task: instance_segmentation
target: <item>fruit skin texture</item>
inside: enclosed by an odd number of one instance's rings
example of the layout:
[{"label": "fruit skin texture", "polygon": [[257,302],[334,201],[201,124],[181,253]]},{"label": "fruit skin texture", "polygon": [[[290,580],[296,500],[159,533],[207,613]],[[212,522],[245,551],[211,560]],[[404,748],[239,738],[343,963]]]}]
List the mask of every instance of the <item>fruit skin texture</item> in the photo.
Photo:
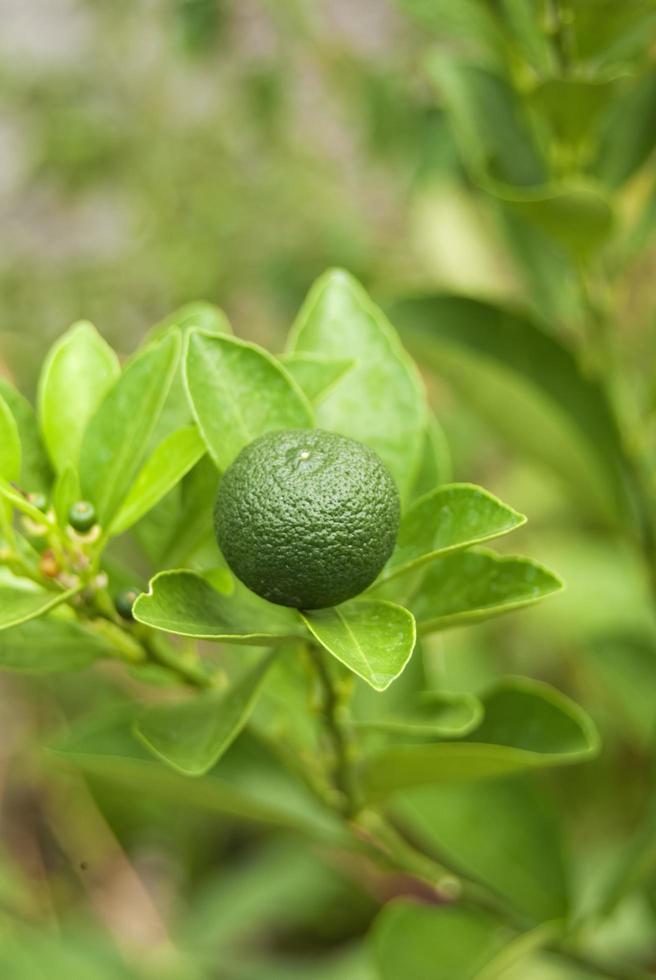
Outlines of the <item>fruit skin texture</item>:
[{"label": "fruit skin texture", "polygon": [[373,449],[346,437],[319,429],[294,429],[267,433],[244,448],[223,475],[214,511],[216,538],[230,569],[249,588],[272,603],[304,609],[316,609],[336,605],[360,593],[375,580],[394,548],[400,520],[399,493],[387,468]]}]

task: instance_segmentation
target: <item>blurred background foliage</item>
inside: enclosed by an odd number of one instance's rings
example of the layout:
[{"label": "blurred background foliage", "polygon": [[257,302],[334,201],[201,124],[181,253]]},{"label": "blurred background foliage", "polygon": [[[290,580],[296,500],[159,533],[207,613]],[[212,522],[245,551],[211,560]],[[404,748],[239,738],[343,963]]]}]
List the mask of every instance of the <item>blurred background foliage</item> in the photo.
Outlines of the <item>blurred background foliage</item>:
[{"label": "blurred background foliage", "polygon": [[[648,976],[656,973],[656,805],[653,778],[656,665],[655,423],[656,397],[656,168],[656,3],[648,0],[269,0],[0,0],[0,367],[30,393],[47,343],[75,319],[87,317],[126,354],[152,324],[185,301],[207,298],[225,309],[239,334],[277,348],[311,281],[330,264],[348,267],[388,309],[420,365],[451,449],[453,478],[480,482],[530,517],[515,548],[542,559],[566,578],[568,591],[538,608],[480,627],[449,631],[423,651],[430,682],[445,691],[476,692],[500,674],[523,673],[548,680],[583,704],[601,728],[605,748],[597,762],[543,777],[407,794],[400,815],[429,848],[492,889],[535,933],[535,943],[488,975],[510,980]],[[260,746],[243,738],[232,754],[229,803],[209,777],[189,783],[114,759],[102,733],[55,753],[42,752],[69,717],[114,700],[122,682],[101,673],[34,679],[4,675],[2,688],[0,954],[2,978],[125,977],[350,980],[463,980],[480,974],[448,953],[478,943],[450,924],[443,935],[391,906],[363,941],[382,901],[406,891],[408,885],[355,863],[294,783],[282,779]],[[544,923],[567,915],[578,925],[588,965],[564,964],[549,953]],[[417,960],[394,959],[406,936]]]}]

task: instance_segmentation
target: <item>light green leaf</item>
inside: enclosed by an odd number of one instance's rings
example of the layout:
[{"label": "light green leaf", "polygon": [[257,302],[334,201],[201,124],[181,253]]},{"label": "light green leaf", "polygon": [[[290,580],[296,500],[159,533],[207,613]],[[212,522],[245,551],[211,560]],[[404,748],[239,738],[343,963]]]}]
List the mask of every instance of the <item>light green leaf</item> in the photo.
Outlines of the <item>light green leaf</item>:
[{"label": "light green leaf", "polygon": [[69,600],[79,590],[73,589],[57,592],[42,589],[30,580],[6,577],[0,583],[0,630],[4,630],[40,616],[54,608],[58,605]]},{"label": "light green leaf", "polygon": [[572,354],[527,317],[490,304],[454,296],[432,295],[399,301],[391,311],[405,339],[422,363],[451,382],[483,419],[528,458],[542,461],[568,482],[574,496],[586,508],[616,524],[618,513],[630,521],[634,512],[627,488],[621,436],[606,397],[596,381],[581,372]]},{"label": "light green leaf", "polygon": [[17,427],[22,449],[20,484],[28,492],[46,492],[51,484],[51,467],[41,441],[38,423],[32,406],[26,398],[4,378],[0,378],[0,396],[4,399],[12,414]]},{"label": "light green leaf", "polygon": [[120,506],[129,490],[167,395],[178,361],[180,349],[180,337],[175,333],[168,336],[156,346],[150,347],[127,365],[118,381],[108,392],[87,427],[81,448],[80,469],[82,493],[95,504],[101,524],[107,525]]},{"label": "light green leaf", "polygon": [[269,654],[261,658],[232,681],[226,690],[203,693],[184,701],[151,706],[136,720],[135,733],[153,753],[172,767],[188,775],[201,776],[212,768],[241,731],[247,721],[267,672],[273,661],[273,656]]},{"label": "light green leaf", "polygon": [[547,685],[527,678],[508,678],[490,690],[483,700],[485,718],[480,727],[460,742],[391,746],[365,760],[362,765],[362,781],[367,799],[379,801],[411,787],[475,781],[543,768],[577,763],[594,757],[599,748],[598,734],[589,716],[571,700]]},{"label": "light green leaf", "polygon": [[73,620],[44,616],[4,630],[0,634],[0,669],[28,673],[50,673],[82,669],[92,664],[96,658],[111,655],[111,649],[106,641]]},{"label": "light green leaf", "polygon": [[21,468],[21,444],[17,425],[12,412],[4,398],[0,394],[0,477],[10,482],[19,481]]},{"label": "light green leaf", "polygon": [[439,556],[503,535],[524,524],[527,519],[481,488],[468,484],[452,484],[434,489],[415,502],[403,515],[395,549],[383,573],[383,580],[408,571]]},{"label": "light green leaf", "polygon": [[418,788],[406,791],[394,804],[394,813],[423,849],[443,855],[450,865],[468,877],[481,882],[511,902],[517,912],[536,922],[567,919],[569,911],[569,893],[562,835],[555,813],[546,794],[527,781],[516,778],[508,780],[496,780],[473,784]]},{"label": "light green leaf", "polygon": [[71,464],[67,464],[60,472],[56,480],[53,492],[53,504],[59,527],[66,527],[70,508],[75,502],[80,500],[81,495],[78,472]]},{"label": "light green leaf", "polygon": [[455,4],[450,0],[397,0],[399,8],[445,38],[460,38],[470,42],[475,41],[482,42],[484,48],[495,50],[503,45],[503,37],[495,17],[485,4],[477,0],[460,0]]},{"label": "light green leaf", "polygon": [[382,980],[478,980],[482,971],[504,948],[513,938],[513,932],[486,913],[454,907],[437,907],[397,900],[386,905],[375,921],[371,937],[374,960]]},{"label": "light green leaf", "polygon": [[311,633],[321,646],[378,691],[384,691],[403,670],[411,656],[415,644],[416,634],[414,619],[406,609],[387,601],[363,599],[345,603],[336,607],[302,613],[302,617]]},{"label": "light green leaf", "polygon": [[33,520],[36,524],[42,524],[47,521],[47,517],[26,498],[21,492],[17,490],[10,484],[0,477],[0,495],[6,500],[15,508]]},{"label": "light green leaf", "polygon": [[235,580],[233,593],[225,594],[212,587],[207,580],[194,572],[173,570],[160,573],[151,580],[148,593],[138,597],[133,610],[134,617],[142,623],[167,632],[219,641],[255,645],[259,643],[269,645],[306,635],[296,610],[271,604],[252,593]]},{"label": "light green leaf", "polygon": [[232,329],[224,311],[209,302],[198,301],[189,303],[176,310],[167,316],[150,330],[147,337],[149,342],[160,340],[169,332],[177,328],[184,333],[190,330],[200,330],[207,333],[224,334],[232,334]]},{"label": "light green leaf", "polygon": [[371,720],[356,722],[357,727],[363,731],[377,732],[391,736],[412,739],[460,738],[472,731],[479,725],[483,717],[483,708],[479,699],[472,694],[447,692],[426,692],[403,710]]},{"label": "light green leaf", "polygon": [[205,454],[205,445],[195,425],[177,430],[164,439],[144,464],[137,476],[128,494],[111,524],[109,531],[111,535],[121,534],[134,524],[162,499],[200,459]]},{"label": "light green leaf", "polygon": [[320,278],[312,288],[299,314],[290,336],[290,349],[295,353],[310,353],[337,358],[351,358],[356,362],[353,368],[316,408],[317,426],[349,436],[369,445],[378,452],[394,477],[402,496],[408,495],[420,463],[426,414],[423,388],[415,367],[403,349],[395,332],[380,310],[374,305],[360,285],[345,272],[333,270]]},{"label": "light green leaf", "polygon": [[189,337],[184,378],[193,413],[209,451],[220,469],[225,470],[243,447],[265,432],[279,429],[312,427],[313,423],[312,409],[303,392],[274,357],[258,346],[228,337],[192,332]]},{"label": "light green leaf", "polygon": [[429,567],[411,601],[410,606],[417,621],[419,632],[424,633],[481,620],[530,605],[563,589],[563,582],[545,567],[529,559],[518,557],[500,556],[490,551],[479,549],[446,556],[435,561]]},{"label": "light green leaf", "polygon": [[281,356],[281,360],[285,368],[294,379],[312,404],[316,404],[353,368],[355,361],[347,359],[338,359],[319,354],[299,353],[294,353]]},{"label": "light green leaf", "polygon": [[116,355],[90,323],[83,321],[73,325],[52,347],[44,363],[39,381],[38,400],[38,412],[45,445],[56,470],[60,471],[68,462],[77,468],[82,441],[88,422],[121,371]]}]

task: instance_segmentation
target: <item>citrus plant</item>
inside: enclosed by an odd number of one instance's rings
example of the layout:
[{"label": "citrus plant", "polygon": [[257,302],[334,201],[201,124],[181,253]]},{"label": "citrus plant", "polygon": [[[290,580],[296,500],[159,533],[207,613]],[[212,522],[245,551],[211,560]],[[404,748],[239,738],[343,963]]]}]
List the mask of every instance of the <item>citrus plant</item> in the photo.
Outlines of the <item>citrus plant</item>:
[{"label": "citrus plant", "polygon": [[[597,733],[584,711],[556,689],[527,677],[506,677],[477,696],[443,689],[421,641],[429,634],[526,607],[560,590],[560,579],[537,562],[482,547],[522,526],[526,518],[479,486],[449,482],[448,450],[416,369],[386,318],[349,274],[333,270],[313,286],[280,357],[234,337],[223,313],[204,303],[185,307],[154,328],[124,367],[89,322],[76,323],[52,348],[41,371],[36,411],[9,382],[0,381],[0,493],[1,497],[0,666],[6,670],[52,673],[116,662],[139,682],[125,702],[90,714],[53,747],[57,757],[84,767],[126,765],[135,777],[169,776],[181,795],[204,780],[218,809],[299,827],[325,842],[354,849],[369,861],[404,874],[439,903],[462,903],[475,918],[457,921],[494,941],[496,951],[515,941],[525,925],[510,918],[496,895],[456,874],[404,834],[397,807],[407,792],[581,762],[597,752]],[[404,912],[397,910],[376,934],[383,948]],[[553,948],[569,955],[556,935]],[[495,914],[507,922],[501,934]]]}]

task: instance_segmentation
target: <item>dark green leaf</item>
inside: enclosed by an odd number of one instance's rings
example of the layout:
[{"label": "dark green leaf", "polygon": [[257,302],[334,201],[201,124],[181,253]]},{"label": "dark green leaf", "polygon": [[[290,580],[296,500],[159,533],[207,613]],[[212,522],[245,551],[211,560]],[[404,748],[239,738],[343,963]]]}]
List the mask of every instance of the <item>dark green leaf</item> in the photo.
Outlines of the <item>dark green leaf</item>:
[{"label": "dark green leaf", "polygon": [[424,364],[450,380],[489,424],[528,457],[544,462],[567,480],[579,502],[616,523],[618,513],[630,519],[634,511],[627,491],[622,442],[615,420],[601,386],[580,371],[571,353],[527,318],[500,307],[460,297],[435,295],[402,300],[392,308],[394,318],[404,329],[403,336]]},{"label": "dark green leaf", "polygon": [[203,693],[184,701],[151,706],[137,719],[135,732],[152,752],[169,765],[188,775],[203,775],[213,767],[241,731],[247,721],[267,672],[273,661],[272,655],[265,655],[235,678],[226,690]]},{"label": "dark green leaf", "polygon": [[383,573],[383,580],[410,570],[439,556],[503,535],[524,524],[527,519],[481,488],[468,484],[453,484],[437,488],[415,502],[403,516],[395,549]]},{"label": "dark green leaf", "polygon": [[205,445],[195,425],[176,430],[165,438],[146,461],[137,476],[110,527],[109,533],[113,535],[121,534],[133,525],[163,498],[199,460],[205,454]]},{"label": "dark green leaf", "polygon": [[547,685],[527,678],[512,678],[499,683],[482,699],[485,711],[484,722],[462,741],[387,747],[362,763],[362,778],[366,796],[374,802],[415,786],[476,781],[546,767],[574,764],[593,757],[599,749],[599,739],[593,723],[584,711],[568,698]]},{"label": "dark green leaf", "polygon": [[269,603],[252,593],[235,580],[234,591],[229,594],[219,592],[204,578],[194,572],[173,570],[160,573],[151,581],[148,594],[139,596],[133,610],[135,618],[145,624],[164,631],[189,636],[252,645],[263,644],[267,645],[306,635],[297,611]]},{"label": "dark green leaf", "polygon": [[89,322],[83,321],[72,326],[53,346],[44,364],[39,381],[38,405],[40,422],[45,444],[56,470],[61,470],[68,462],[77,468],[82,441],[88,423],[120,372],[118,358]]},{"label": "dark green leaf", "polygon": [[290,337],[290,348],[295,353],[313,353],[335,358],[353,358],[355,366],[317,407],[316,416],[318,426],[358,439],[376,450],[389,468],[403,496],[408,495],[420,463],[426,414],[423,391],[415,368],[401,346],[395,332],[381,312],[371,301],[360,285],[345,272],[333,270],[320,278],[312,288],[299,314]]},{"label": "dark green leaf", "polygon": [[101,524],[107,525],[125,499],[144,454],[147,443],[162,408],[177,365],[180,348],[180,340],[178,334],[171,334],[156,346],[150,347],[127,365],[122,375],[103,400],[87,427],[81,449],[81,483],[83,494],[95,504]]},{"label": "dark green leaf", "polygon": [[473,622],[515,610],[534,603],[562,589],[563,585],[560,579],[543,566],[529,559],[498,555],[490,551],[480,549],[446,556],[433,562],[425,574],[411,601],[411,608],[417,621],[419,631],[424,633]]},{"label": "dark green leaf", "polygon": [[311,427],[313,423],[312,409],[301,390],[279,363],[265,350],[255,345],[223,336],[192,332],[189,338],[185,364],[185,382],[193,412],[208,449],[220,469],[226,469],[244,446],[266,432],[278,429]]},{"label": "dark green leaf", "polygon": [[363,599],[349,602],[333,608],[303,612],[302,616],[309,630],[320,645],[379,692],[385,690],[403,670],[411,656],[416,638],[414,619],[406,609],[386,601]]}]

